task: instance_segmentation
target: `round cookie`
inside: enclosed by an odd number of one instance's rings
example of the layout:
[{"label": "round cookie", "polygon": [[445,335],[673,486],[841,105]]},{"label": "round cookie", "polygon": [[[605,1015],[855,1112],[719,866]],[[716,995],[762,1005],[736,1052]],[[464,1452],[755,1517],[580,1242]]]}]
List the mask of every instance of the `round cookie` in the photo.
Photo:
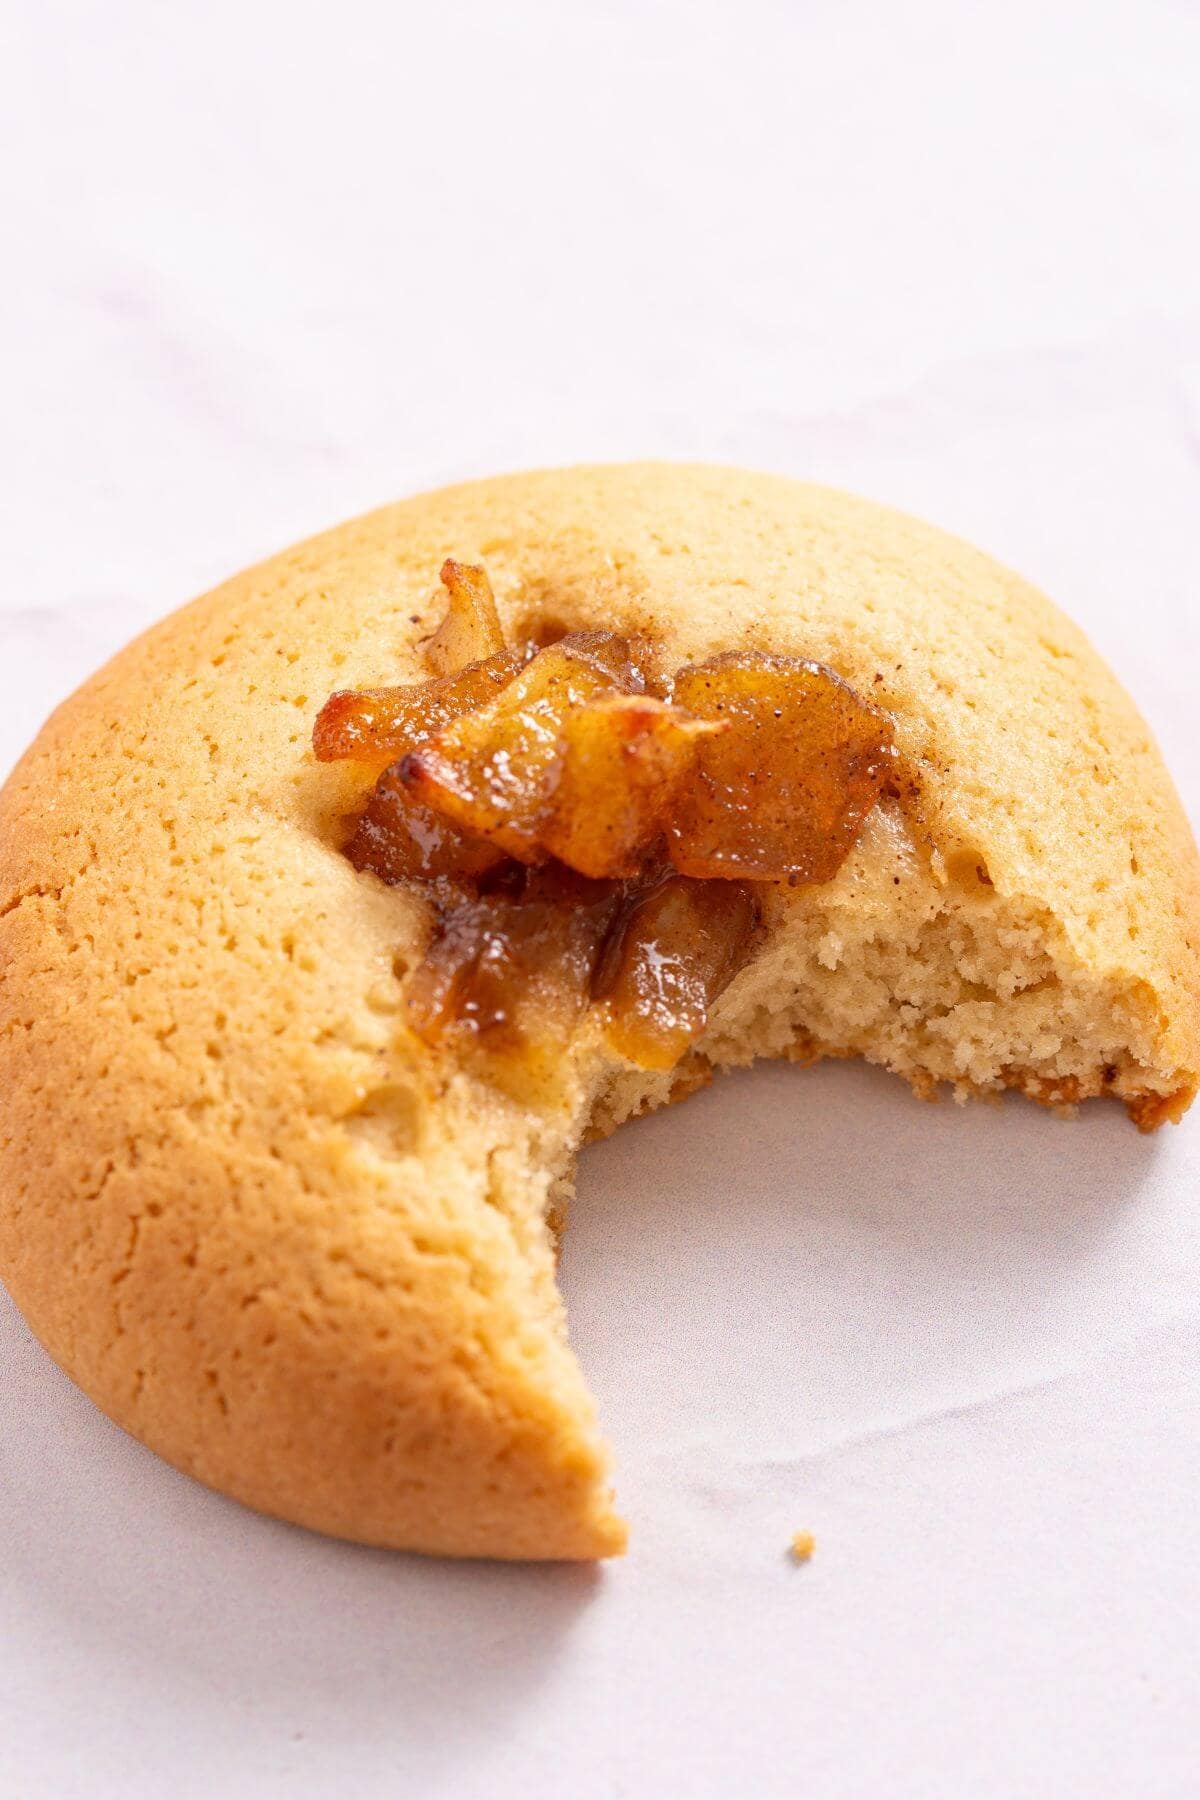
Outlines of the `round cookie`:
[{"label": "round cookie", "polygon": [[514,1557],[597,1557],[623,1547],[592,1403],[567,1342],[547,1215],[561,1202],[579,1140],[671,1095],[680,1082],[617,1063],[584,1024],[553,1103],[523,1106],[483,1079],[421,1059],[396,1022],[428,929],[423,901],[353,870],[339,848],[363,795],[361,771],[313,760],[312,719],[333,689],[421,680],[420,644],[441,615],[436,573],[447,555],[486,564],[508,634],[599,626],[651,635],[676,665],[736,647],[824,661],[893,716],[902,748],[921,773],[921,825],[882,804],[834,882],[775,896],[762,949],[722,995],[687,1076],[758,1054],[866,1054],[923,1088],[948,1080],[962,1093],[1012,1085],[1056,1104],[1112,1093],[1147,1127],[1183,1112],[1200,1069],[1200,873],[1189,829],[1153,742],[1131,703],[1083,638],[1040,594],[974,550],[918,522],[827,490],[734,470],[647,465],[553,471],[462,486],[389,507],[284,553],[183,609],[125,650],[52,717],[0,797],[0,1274],[46,1347],[110,1416],[179,1467],[260,1509],[349,1538],[428,1551]]}]

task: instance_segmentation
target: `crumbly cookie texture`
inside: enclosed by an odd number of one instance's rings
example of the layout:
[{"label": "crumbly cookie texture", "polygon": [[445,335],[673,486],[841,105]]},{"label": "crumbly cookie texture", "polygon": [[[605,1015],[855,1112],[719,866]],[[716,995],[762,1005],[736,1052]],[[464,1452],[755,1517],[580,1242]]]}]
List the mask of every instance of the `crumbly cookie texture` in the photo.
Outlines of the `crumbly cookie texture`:
[{"label": "crumbly cookie texture", "polygon": [[[947,1081],[962,1095],[1011,1086],[1059,1106],[1108,1092],[1148,1127],[1184,1111],[1200,1068],[1200,872],[1184,816],[1145,724],[1079,632],[1033,589],[974,550],[918,522],[827,490],[732,470],[651,465],[589,468],[504,478],[420,497],[343,526],[243,574],[136,641],[55,714],[0,794],[0,1272],[43,1343],[108,1414],[179,1467],[261,1509],[348,1538],[439,1553],[592,1559],[624,1547],[593,1406],[569,1347],[554,1275],[555,1237],[577,1143],[753,1055],[864,1054],[926,1091]],[[665,1075],[621,1065],[589,1029],[581,1032],[555,1092],[531,1107],[414,1045],[402,1028],[406,975],[423,954],[428,921],[419,897],[355,872],[340,850],[363,787],[353,767],[313,760],[312,718],[332,690],[422,679],[421,643],[442,616],[436,573],[447,555],[486,563],[507,633],[595,627],[650,635],[676,665],[728,649],[759,648],[823,661],[894,716],[901,748],[921,772],[921,818],[881,806],[831,884],[773,893],[761,951],[724,992],[696,1054]]]}]

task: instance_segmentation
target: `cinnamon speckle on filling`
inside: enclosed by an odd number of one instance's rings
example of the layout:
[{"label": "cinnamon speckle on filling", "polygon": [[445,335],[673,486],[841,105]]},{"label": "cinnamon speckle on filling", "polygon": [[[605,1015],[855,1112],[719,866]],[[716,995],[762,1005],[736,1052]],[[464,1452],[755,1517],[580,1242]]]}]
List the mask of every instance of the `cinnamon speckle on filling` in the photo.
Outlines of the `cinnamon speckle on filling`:
[{"label": "cinnamon speckle on filling", "polygon": [[553,1067],[587,1007],[599,1006],[610,1047],[641,1068],[671,1070],[705,1029],[711,1005],[747,959],[757,933],[764,885],[826,883],[836,874],[881,794],[896,791],[897,770],[892,721],[822,664],[758,652],[729,652],[655,682],[647,646],[609,631],[567,634],[552,644],[505,644],[488,576],[481,567],[448,561],[441,572],[449,610],[424,647],[433,677],[411,686],[335,693],[321,710],[312,735],[317,758],[360,762],[373,783],[346,850],[355,867],[425,892],[435,913],[431,942],[409,985],[406,1014],[417,1035],[478,1060],[500,1085],[525,1085]]}]

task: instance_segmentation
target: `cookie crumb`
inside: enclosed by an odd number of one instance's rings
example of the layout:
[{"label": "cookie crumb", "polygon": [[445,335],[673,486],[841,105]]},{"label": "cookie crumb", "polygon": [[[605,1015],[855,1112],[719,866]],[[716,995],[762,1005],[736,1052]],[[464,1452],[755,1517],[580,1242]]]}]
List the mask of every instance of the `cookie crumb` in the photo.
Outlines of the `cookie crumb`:
[{"label": "cookie crumb", "polygon": [[791,1555],[795,1562],[800,1564],[808,1562],[814,1554],[816,1542],[814,1534],[808,1531],[798,1531],[792,1538],[790,1548]]}]

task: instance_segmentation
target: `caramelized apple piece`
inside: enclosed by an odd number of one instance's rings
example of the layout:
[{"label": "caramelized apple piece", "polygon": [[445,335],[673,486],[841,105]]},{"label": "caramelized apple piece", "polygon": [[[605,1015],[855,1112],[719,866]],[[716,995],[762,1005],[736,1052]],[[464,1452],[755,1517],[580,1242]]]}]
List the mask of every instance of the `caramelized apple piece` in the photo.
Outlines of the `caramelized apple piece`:
[{"label": "caramelized apple piece", "polygon": [[696,779],[682,798],[668,835],[669,856],[676,869],[693,876],[824,882],[832,878],[849,851],[894,767],[892,725],[830,670],[814,663],[750,652],[734,652],[683,670],[674,681],[673,699],[699,718],[728,720],[730,731],[700,744]]},{"label": "caramelized apple piece", "polygon": [[550,1084],[561,1071],[561,1053],[589,999],[591,978],[601,945],[620,900],[615,884],[590,883],[562,869],[529,871],[521,895],[489,894],[456,907],[444,921],[410,984],[407,1002],[410,1023],[419,1036],[432,1043],[448,1042],[485,1069],[491,1079],[516,1096]]},{"label": "caramelized apple piece", "polygon": [[483,661],[470,664],[456,674],[411,685],[377,689],[337,691],[325,704],[314,725],[313,748],[319,761],[354,759],[381,769],[426,742],[448,723],[492,701],[524,664],[526,652],[505,649]]},{"label": "caramelized apple piece", "polygon": [[538,653],[491,703],[441,728],[434,740],[404,759],[401,771],[414,797],[460,827],[488,837],[517,858],[534,863],[545,858],[538,834],[546,817],[550,782],[561,754],[560,740],[569,715],[601,692],[614,690],[616,683],[607,665],[621,660],[620,642],[606,643],[607,634],[589,634],[583,641],[568,637]]},{"label": "caramelized apple piece", "polygon": [[409,687],[333,695],[316,722],[314,747],[320,759],[354,758],[375,768],[377,782],[346,853],[354,864],[392,882],[423,883],[440,923],[406,996],[409,1025],[427,1042],[446,1045],[511,1095],[553,1097],[567,1077],[563,1051],[590,1001],[602,1002],[605,1035],[618,1053],[647,1069],[672,1070],[705,1030],[711,1006],[748,956],[760,913],[754,881],[826,881],[835,873],[896,767],[891,723],[821,665],[757,653],[731,653],[681,671],[664,701],[661,682],[648,683],[631,642],[611,632],[573,633],[538,651],[505,649],[493,596],[483,569],[448,561],[442,572],[450,610],[426,649],[438,678]]},{"label": "caramelized apple piece", "polygon": [[408,880],[434,881],[446,878],[457,881],[473,881],[504,861],[504,852],[488,841],[460,830],[412,798],[400,777],[398,765],[393,765],[380,776],[345,853],[358,870],[369,870],[393,885]]},{"label": "caramelized apple piece", "polygon": [[564,649],[575,660],[588,664],[600,675],[622,692],[639,694],[646,691],[647,681],[635,650],[635,644],[623,636],[604,630],[592,632],[577,632],[564,635],[546,649]]},{"label": "caramelized apple piece", "polygon": [[710,1006],[740,968],[757,922],[758,906],[752,891],[744,882],[698,881],[671,874],[632,902],[612,933],[594,982],[594,994],[609,1001],[608,1040],[619,1053],[645,1069],[671,1069],[705,1028]]},{"label": "caramelized apple piece", "polygon": [[726,729],[723,723],[695,720],[678,708],[644,695],[608,694],[599,696],[567,716],[562,728],[559,757],[549,773],[543,819],[534,826],[540,846],[582,874],[596,878],[635,877],[662,836],[681,789],[693,774],[700,741]]},{"label": "caramelized apple piece", "polygon": [[504,649],[504,639],[490,582],[484,568],[447,559],[439,574],[448,595],[448,607],[444,619],[423,647],[428,666],[439,676],[451,675],[469,664],[490,658]]}]

